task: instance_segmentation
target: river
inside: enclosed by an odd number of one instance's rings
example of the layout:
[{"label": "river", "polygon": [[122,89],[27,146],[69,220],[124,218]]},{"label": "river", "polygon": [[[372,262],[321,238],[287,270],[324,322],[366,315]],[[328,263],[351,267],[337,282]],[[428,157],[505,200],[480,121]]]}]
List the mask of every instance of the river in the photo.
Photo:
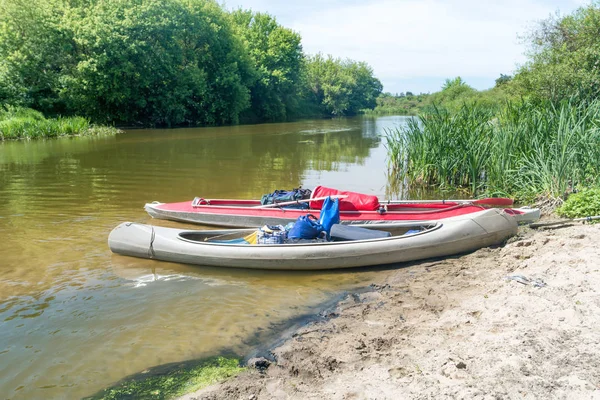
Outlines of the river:
[{"label": "river", "polygon": [[183,226],[150,218],[143,210],[144,203],[156,200],[166,202],[190,200],[196,196],[207,198],[256,198],[275,189],[322,185],[384,196],[389,192],[386,171],[386,154],[381,135],[406,121],[405,117],[367,117],[228,127],[161,130],[134,130],[115,136],[0,143],[0,396],[7,399],[78,398],[91,394],[131,374],[156,365],[216,355],[226,351],[244,355],[289,320],[299,316],[342,291],[377,279],[379,272],[367,269],[336,272],[287,273],[199,267],[128,258],[111,254],[106,244],[109,231],[123,220],[171,226]]}]

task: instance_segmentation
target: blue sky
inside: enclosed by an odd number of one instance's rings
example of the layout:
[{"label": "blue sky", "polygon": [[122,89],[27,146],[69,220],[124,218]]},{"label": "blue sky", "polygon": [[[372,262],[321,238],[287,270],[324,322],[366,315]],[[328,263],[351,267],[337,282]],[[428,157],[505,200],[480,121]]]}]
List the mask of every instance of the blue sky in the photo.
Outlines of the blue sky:
[{"label": "blue sky", "polygon": [[322,53],[369,63],[384,86],[384,91],[395,93],[410,91],[416,93],[438,91],[445,79],[460,76],[470,85],[480,90],[490,88],[501,74],[512,74],[518,65],[524,63],[526,47],[519,38],[533,28],[537,22],[558,12],[562,15],[568,14],[580,6],[588,4],[590,0],[505,0],[501,1],[479,0],[304,0],[300,2],[281,0],[224,0],[227,8],[245,8],[268,13],[276,17],[279,23],[300,33],[304,50],[307,54]]}]

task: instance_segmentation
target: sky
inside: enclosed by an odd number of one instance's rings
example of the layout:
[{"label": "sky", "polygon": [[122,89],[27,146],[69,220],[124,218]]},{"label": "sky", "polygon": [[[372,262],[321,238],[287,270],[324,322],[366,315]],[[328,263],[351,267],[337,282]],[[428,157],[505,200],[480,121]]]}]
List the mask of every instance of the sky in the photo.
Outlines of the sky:
[{"label": "sky", "polygon": [[382,83],[386,92],[397,93],[405,92],[428,93],[439,91],[445,80],[459,76],[471,86],[479,90],[491,88],[500,74],[511,75],[526,59],[527,46],[521,38],[535,27],[538,22],[558,13],[562,15],[569,14],[579,7],[589,4],[589,0],[363,0],[304,0],[300,2],[285,0],[223,0],[228,9],[242,8],[272,14],[281,25],[300,33],[304,52],[308,54],[321,53],[368,63]]}]

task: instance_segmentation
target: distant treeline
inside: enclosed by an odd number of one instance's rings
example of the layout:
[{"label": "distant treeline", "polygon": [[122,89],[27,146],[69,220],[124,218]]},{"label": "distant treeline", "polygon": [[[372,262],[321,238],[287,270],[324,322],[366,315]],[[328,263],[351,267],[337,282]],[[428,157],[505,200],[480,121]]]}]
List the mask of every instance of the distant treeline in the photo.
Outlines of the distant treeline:
[{"label": "distant treeline", "polygon": [[366,113],[415,115],[438,108],[450,111],[457,111],[464,105],[478,105],[499,110],[509,101],[525,100],[539,103],[544,102],[558,103],[566,99],[586,101],[597,99],[600,93],[600,14],[600,3],[594,2],[590,5],[580,8],[565,17],[557,15],[544,20],[523,39],[528,45],[527,62],[517,68],[514,75],[501,74],[491,89],[479,91],[471,87],[459,77],[447,79],[440,91],[430,94],[396,93],[383,93],[378,97],[376,109]]},{"label": "distant treeline", "polygon": [[453,111],[459,110],[462,105],[477,103],[483,106],[493,108],[500,108],[507,101],[518,97],[514,90],[510,90],[507,84],[513,80],[513,76],[502,75],[496,81],[496,85],[491,89],[479,91],[471,87],[460,77],[446,80],[440,91],[432,93],[426,93],[414,94],[410,92],[393,94],[388,92],[381,94],[376,100],[377,106],[372,110],[364,110],[365,114],[373,114],[417,115],[424,112],[429,112],[438,107]]},{"label": "distant treeline", "polygon": [[156,126],[232,124],[242,122],[280,121],[309,116],[353,115],[363,109],[373,108],[383,86],[366,63],[320,55],[308,56],[303,53],[300,34],[282,26],[270,15],[242,10],[228,12],[214,0],[3,0],[0,15],[0,105],[32,108],[50,116],[83,116],[95,123]]}]

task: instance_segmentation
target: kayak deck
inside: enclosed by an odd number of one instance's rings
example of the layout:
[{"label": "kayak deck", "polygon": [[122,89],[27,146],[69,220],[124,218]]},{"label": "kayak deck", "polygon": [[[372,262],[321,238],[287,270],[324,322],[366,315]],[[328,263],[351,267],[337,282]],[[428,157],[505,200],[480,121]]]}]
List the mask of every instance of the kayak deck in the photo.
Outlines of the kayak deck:
[{"label": "kayak deck", "polygon": [[[211,201],[211,205],[204,205],[192,206],[191,202],[169,203],[150,203],[145,205],[145,209],[153,218],[195,223],[204,225],[240,228],[261,226],[266,224],[273,225],[285,224],[294,221],[299,217],[308,214],[312,214],[318,218],[321,210],[315,209],[271,208],[264,208],[253,206],[247,201],[240,205],[228,203],[223,199],[222,201]],[[482,206],[466,204],[424,204],[412,205],[401,204],[397,205],[387,205],[379,211],[340,211],[340,218],[343,224],[356,224],[383,223],[401,221],[426,221],[465,215],[483,210]]]}]

